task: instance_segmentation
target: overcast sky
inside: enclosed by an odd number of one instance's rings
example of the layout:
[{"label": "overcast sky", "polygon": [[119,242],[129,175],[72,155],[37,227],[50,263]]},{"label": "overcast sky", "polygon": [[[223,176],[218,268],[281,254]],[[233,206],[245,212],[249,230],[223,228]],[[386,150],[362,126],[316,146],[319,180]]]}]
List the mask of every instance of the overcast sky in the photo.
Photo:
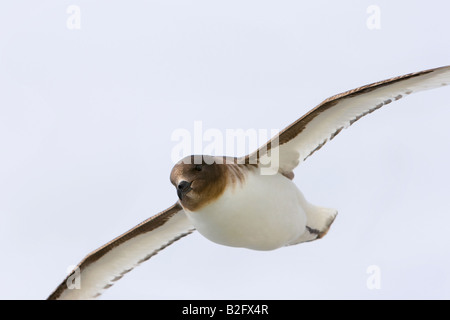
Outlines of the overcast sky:
[{"label": "overcast sky", "polygon": [[[0,6],[0,294],[0,299],[45,299],[65,277],[68,266],[77,264],[85,255],[149,217],[170,206],[178,199],[169,179],[175,142],[170,139],[177,129],[194,133],[195,120],[201,122],[203,130],[267,130],[284,128],[327,97],[372,82],[407,73],[450,64],[448,1],[181,1],[4,1]],[[321,240],[268,252],[260,252],[217,245],[195,233],[170,246],[130,273],[103,294],[102,299],[450,299],[450,126],[450,89],[446,87],[410,96],[387,106],[354,124],[297,168],[294,181],[311,203],[338,209],[339,215],[327,236]]]}]

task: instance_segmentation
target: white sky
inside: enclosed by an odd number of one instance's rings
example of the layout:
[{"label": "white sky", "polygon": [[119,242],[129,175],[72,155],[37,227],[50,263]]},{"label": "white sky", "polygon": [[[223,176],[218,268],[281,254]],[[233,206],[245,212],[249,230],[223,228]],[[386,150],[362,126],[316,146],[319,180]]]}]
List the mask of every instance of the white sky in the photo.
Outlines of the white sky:
[{"label": "white sky", "polygon": [[[77,263],[89,252],[177,201],[176,193],[169,181],[173,131],[180,129],[194,130],[194,121],[202,121],[203,129],[282,129],[329,96],[362,85],[406,73],[450,64],[448,1],[205,1],[27,1],[0,3],[0,253],[0,299],[42,299],[48,296],[64,278],[68,267]],[[450,160],[450,88],[443,88],[413,95],[394,103],[357,122],[297,168],[295,181],[310,203],[339,209],[338,217],[328,235],[322,240],[269,252],[261,252],[218,246],[196,233],[181,240],[125,276],[101,297],[111,299],[450,299],[450,174],[448,167]],[[81,11],[81,30],[67,29],[68,5],[78,5]],[[380,6],[381,30],[369,30],[366,25],[369,5]],[[367,285],[369,265],[379,267],[381,289],[370,290]]]}]

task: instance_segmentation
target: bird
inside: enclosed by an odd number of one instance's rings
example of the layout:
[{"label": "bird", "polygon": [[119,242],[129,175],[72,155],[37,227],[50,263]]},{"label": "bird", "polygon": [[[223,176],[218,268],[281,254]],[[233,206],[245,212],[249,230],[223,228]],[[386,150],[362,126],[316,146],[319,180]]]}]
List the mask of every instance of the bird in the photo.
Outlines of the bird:
[{"label": "bird", "polygon": [[175,164],[170,174],[170,181],[175,187],[178,199],[172,206],[144,221],[86,256],[49,296],[48,300],[73,299],[95,299],[135,267],[146,261],[171,244],[196,231],[209,240],[220,245],[266,251],[321,239],[326,235],[337,215],[337,210],[314,205],[309,203],[293,181],[294,169],[346,128],[363,117],[389,104],[416,92],[450,85],[450,65],[407,74],[362,86],[330,97],[291,124],[253,152],[242,157],[191,155],[183,158]]}]

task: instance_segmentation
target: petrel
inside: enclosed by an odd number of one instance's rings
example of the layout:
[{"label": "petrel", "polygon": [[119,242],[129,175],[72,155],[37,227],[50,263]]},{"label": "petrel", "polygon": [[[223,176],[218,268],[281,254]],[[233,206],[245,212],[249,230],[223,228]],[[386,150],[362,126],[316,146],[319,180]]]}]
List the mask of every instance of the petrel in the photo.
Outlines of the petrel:
[{"label": "petrel", "polygon": [[[408,74],[363,86],[328,98],[286,128],[257,150],[243,157],[223,157],[203,155],[188,156],[178,162],[171,171],[170,180],[176,189],[178,201],[167,209],[153,216],[86,256],[47,299],[94,299],[135,267],[171,244],[196,230],[206,238],[221,245],[259,250],[270,250],[319,239],[325,236],[337,214],[336,210],[310,204],[292,181],[295,168],[344,129],[363,117],[384,106],[416,92],[450,85],[450,65]],[[72,285],[78,280],[80,285]]]}]

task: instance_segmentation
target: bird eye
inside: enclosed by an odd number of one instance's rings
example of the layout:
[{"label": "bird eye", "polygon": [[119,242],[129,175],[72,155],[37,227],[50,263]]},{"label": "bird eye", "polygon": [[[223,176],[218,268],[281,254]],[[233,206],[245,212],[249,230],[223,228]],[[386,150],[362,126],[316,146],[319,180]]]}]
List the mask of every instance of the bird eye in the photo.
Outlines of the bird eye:
[{"label": "bird eye", "polygon": [[196,171],[202,171],[202,165],[195,165],[195,167],[194,167]]}]

